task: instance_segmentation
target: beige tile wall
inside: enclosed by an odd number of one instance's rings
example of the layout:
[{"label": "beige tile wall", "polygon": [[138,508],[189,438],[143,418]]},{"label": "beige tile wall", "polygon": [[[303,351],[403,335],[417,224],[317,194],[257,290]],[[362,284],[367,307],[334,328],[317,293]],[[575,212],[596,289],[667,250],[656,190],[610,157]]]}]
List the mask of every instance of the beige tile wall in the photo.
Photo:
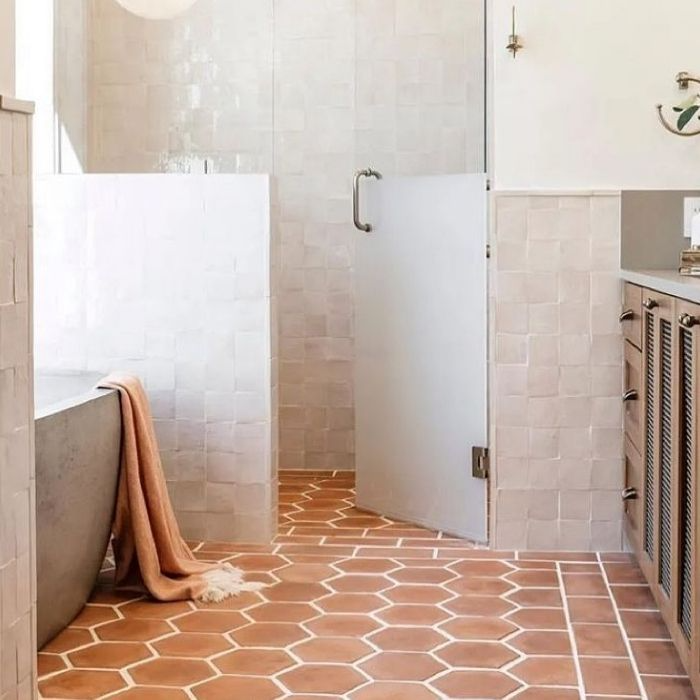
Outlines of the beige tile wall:
[{"label": "beige tile wall", "polygon": [[34,511],[35,497],[33,439],[33,372],[30,288],[31,280],[30,171],[30,116],[4,104],[0,112],[0,650],[0,694],[2,698],[23,699],[34,698],[36,645],[35,630],[36,596]]},{"label": "beige tile wall", "polygon": [[623,467],[622,450],[622,344],[618,319],[620,302],[619,262],[620,198],[612,195],[494,195],[493,261],[491,286],[492,384],[491,412],[492,446],[495,458],[493,493],[493,540],[496,547],[508,549],[619,550],[621,545]]}]

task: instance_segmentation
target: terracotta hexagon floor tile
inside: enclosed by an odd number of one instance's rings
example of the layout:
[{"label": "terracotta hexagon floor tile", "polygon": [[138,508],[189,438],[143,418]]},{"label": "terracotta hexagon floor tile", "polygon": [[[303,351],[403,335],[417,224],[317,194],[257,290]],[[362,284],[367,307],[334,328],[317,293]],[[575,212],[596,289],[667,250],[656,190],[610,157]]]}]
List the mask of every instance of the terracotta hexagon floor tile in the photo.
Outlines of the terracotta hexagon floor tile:
[{"label": "terracotta hexagon floor tile", "polygon": [[236,611],[210,611],[201,610],[190,613],[171,622],[182,632],[217,633],[221,634],[231,631],[248,624],[248,620],[240,613]]},{"label": "terracotta hexagon floor tile", "polygon": [[262,622],[303,622],[318,616],[319,612],[309,604],[303,603],[265,603],[261,605],[250,609],[246,611],[247,615],[255,621]]},{"label": "terracotta hexagon floor tile", "polygon": [[352,593],[336,593],[317,601],[316,605],[324,611],[332,613],[369,613],[387,607],[388,603],[382,598],[374,594]]},{"label": "terracotta hexagon floor tile", "polygon": [[556,571],[521,570],[510,574],[505,579],[523,588],[559,588],[559,579]]},{"label": "terracotta hexagon floor tile", "polygon": [[607,585],[602,575],[596,574],[565,574],[563,577],[564,586],[567,596],[597,596],[606,597],[608,594]]},{"label": "terracotta hexagon floor tile", "polygon": [[46,653],[39,653],[37,662],[38,664],[38,676],[41,678],[50,674],[63,670],[67,668],[66,664],[60,656]]},{"label": "terracotta hexagon floor tile", "polygon": [[308,640],[293,647],[294,654],[306,662],[321,662],[352,663],[371,654],[374,650],[360,639],[340,638],[320,638]]},{"label": "terracotta hexagon floor tile", "polygon": [[431,682],[432,685],[448,697],[454,700],[466,698],[475,698],[491,700],[499,700],[513,693],[520,685],[517,681],[499,672],[483,671],[454,671]]},{"label": "terracotta hexagon floor tile", "polygon": [[197,700],[231,700],[240,698],[242,700],[275,700],[283,695],[282,690],[270,680],[261,678],[239,677],[220,677],[197,686],[192,690]]},{"label": "terracotta hexagon floor tile", "polygon": [[133,688],[120,693],[115,696],[111,696],[110,700],[187,700],[188,696],[183,690],[176,689],[156,688]]},{"label": "terracotta hexagon floor tile", "polygon": [[203,660],[158,658],[140,665],[130,670],[129,674],[137,685],[147,685],[171,687],[185,687],[204,680],[215,675],[214,670]]},{"label": "terracotta hexagon floor tile", "polygon": [[633,653],[640,673],[646,675],[656,675],[679,676],[685,675],[685,671],[675,647],[671,641],[643,640],[636,640],[631,643]]},{"label": "terracotta hexagon floor tile", "polygon": [[568,631],[525,631],[507,641],[509,645],[527,655],[563,655],[568,656],[572,655],[572,646],[570,640],[570,636]]},{"label": "terracotta hexagon floor tile", "polygon": [[257,554],[242,554],[230,559],[231,563],[238,568],[248,572],[252,571],[263,572],[268,572],[277,570],[287,565],[286,560],[281,557],[275,555]]},{"label": "terracotta hexagon floor tile", "polygon": [[186,602],[168,602],[164,603],[151,600],[142,600],[125,605],[120,607],[120,611],[124,617],[128,618],[151,619],[169,619],[190,612],[193,608]]},{"label": "terracotta hexagon floor tile", "polygon": [[395,700],[435,700],[439,697],[434,693],[424,686],[412,683],[375,682],[357,690],[349,696],[351,700]]},{"label": "terracotta hexagon floor tile", "polygon": [[680,678],[649,676],[642,676],[642,681],[647,694],[648,700],[696,700],[696,696],[687,678]]},{"label": "terracotta hexagon floor tile", "polygon": [[144,619],[133,619],[120,620],[102,625],[95,630],[98,637],[104,641],[152,641],[167,634],[171,634],[174,630],[165,621]]},{"label": "terracotta hexagon floor tile", "polygon": [[565,630],[567,627],[566,619],[563,610],[530,608],[518,610],[509,614],[506,619],[524,629],[553,630]]},{"label": "terracotta hexagon floor tile", "polygon": [[344,575],[331,581],[328,581],[326,585],[333,590],[340,593],[374,593],[382,591],[392,587],[394,583],[386,578],[381,576],[363,575]]},{"label": "terracotta hexagon floor tile", "polygon": [[609,598],[597,598],[573,597],[568,599],[568,604],[571,622],[590,623],[615,623],[617,619],[611,602]]},{"label": "terracotta hexagon floor tile", "polygon": [[358,637],[366,635],[379,628],[381,625],[370,617],[361,615],[341,614],[328,614],[304,624],[308,629],[317,636],[325,637],[330,636],[341,636]]},{"label": "terracotta hexagon floor tile", "polygon": [[486,560],[463,560],[448,567],[457,574],[464,577],[475,576],[497,577],[512,573],[514,571],[513,567],[503,562]]},{"label": "terracotta hexagon floor tile", "polygon": [[638,696],[640,691],[629,659],[612,659],[584,657],[580,659],[580,665],[586,692],[590,694],[611,695],[627,695]]},{"label": "terracotta hexagon floor tile", "polygon": [[263,598],[258,593],[252,592],[244,592],[238,595],[228,598],[218,603],[206,603],[198,601],[194,601],[194,605],[197,609],[208,610],[244,610],[264,602]]},{"label": "terracotta hexagon floor tile", "polygon": [[115,590],[110,587],[97,587],[92,593],[89,600],[89,604],[112,605],[116,605],[143,598],[143,594],[132,592]]},{"label": "terracotta hexagon floor tile", "polygon": [[423,605],[397,604],[376,613],[376,616],[391,625],[410,625],[431,626],[447,619],[450,617],[449,613],[433,605]]},{"label": "terracotta hexagon floor tile", "polygon": [[497,669],[519,657],[516,653],[502,644],[495,642],[478,642],[455,642],[435,652],[436,656],[445,661],[447,665],[456,668],[490,668]]},{"label": "terracotta hexagon floor tile", "polygon": [[440,629],[457,639],[462,640],[481,640],[479,641],[499,640],[515,632],[518,629],[512,624],[499,618],[487,617],[466,617],[454,619],[440,625]]},{"label": "terracotta hexagon floor tile", "polygon": [[92,634],[87,630],[83,629],[67,628],[51,641],[43,647],[42,651],[52,653],[62,653],[90,644],[94,641]]},{"label": "terracotta hexagon floor tile", "polygon": [[608,579],[611,584],[645,584],[644,576],[638,565],[625,563],[607,563],[603,565]]},{"label": "terracotta hexagon floor tile", "polygon": [[367,639],[381,649],[389,651],[430,651],[446,642],[447,638],[436,630],[424,627],[411,627],[404,626],[386,628],[375,633]]},{"label": "terracotta hexagon floor tile", "polygon": [[269,649],[238,649],[226,655],[219,657],[212,662],[223,674],[240,675],[271,676],[296,664],[295,662],[285,651]]},{"label": "terracotta hexagon floor tile", "polygon": [[582,656],[597,656],[620,657],[629,655],[618,625],[592,624],[575,623],[573,629],[578,653]]},{"label": "terracotta hexagon floor tile", "polygon": [[445,568],[423,567],[408,567],[410,568],[399,569],[388,574],[390,578],[399,583],[436,584],[440,584],[455,578],[456,575],[451,571]]},{"label": "terracotta hexagon floor tile", "polygon": [[459,595],[502,596],[515,588],[515,585],[505,580],[493,578],[462,577],[444,584],[446,588]]},{"label": "terracotta hexagon floor tile", "polygon": [[119,616],[113,608],[101,605],[87,605],[75,619],[71,623],[71,627],[83,628],[88,628],[106,622],[117,619]]},{"label": "terracotta hexagon floor tile", "polygon": [[231,644],[222,634],[188,633],[181,633],[152,644],[160,656],[170,657],[207,658],[231,648]]},{"label": "terracotta hexagon floor tile", "polygon": [[[531,687],[524,690],[516,695],[514,699],[521,700],[580,700],[580,695],[578,689],[553,688]],[[618,700],[615,698],[609,697],[604,700]]]},{"label": "terracotta hexagon floor tile", "polygon": [[262,590],[263,595],[268,601],[275,602],[310,602],[329,594],[331,591],[324,586],[318,583],[283,582]]},{"label": "terracotta hexagon floor tile", "polygon": [[492,616],[502,616],[514,610],[515,606],[506,600],[499,598],[487,596],[461,596],[443,603],[443,607],[456,615],[465,616],[482,616],[485,614]]},{"label": "terracotta hexagon floor tile", "polygon": [[127,685],[117,672],[109,671],[72,670],[55,675],[39,683],[39,690],[44,697],[55,699],[80,700],[93,700],[109,693],[114,693]]},{"label": "terracotta hexagon floor tile", "polygon": [[527,658],[510,668],[511,673],[529,685],[541,685],[550,686],[554,685],[567,686],[576,686],[578,682],[576,668],[572,657],[533,657]]},{"label": "terracotta hexagon floor tile", "polygon": [[367,674],[376,680],[399,681],[425,681],[439,673],[446,667],[428,654],[412,652],[380,652],[380,653],[360,664],[360,668]]},{"label": "terracotta hexagon floor tile", "polygon": [[292,564],[276,571],[275,574],[281,581],[285,581],[299,583],[319,583],[327,579],[337,576],[339,573],[329,566],[325,566],[320,564]]},{"label": "terracotta hexagon floor tile", "polygon": [[336,564],[336,567],[348,573],[368,574],[372,573],[376,574],[389,572],[398,569],[399,565],[392,560],[376,558],[378,559],[347,559]]},{"label": "terracotta hexagon floor tile", "polygon": [[621,611],[620,614],[624,628],[631,639],[637,638],[654,639],[669,639],[670,635],[667,627],[659,611]]},{"label": "terracotta hexagon floor tile", "polygon": [[637,585],[623,586],[615,585],[611,587],[613,596],[619,609],[632,609],[655,610],[656,605],[648,585]]},{"label": "terracotta hexagon floor tile", "polygon": [[142,660],[148,659],[152,655],[147,646],[141,643],[127,642],[102,642],[68,654],[68,657],[72,665],[77,668],[108,669],[120,669]]},{"label": "terracotta hexagon floor tile", "polygon": [[367,681],[364,677],[354,669],[348,666],[326,664],[320,665],[308,664],[296,668],[279,675],[278,680],[293,693],[301,692],[306,693],[322,693],[345,694]]},{"label": "terracotta hexagon floor tile", "polygon": [[558,590],[550,589],[521,589],[507,594],[506,599],[514,603],[523,607],[563,607],[563,603],[561,595]]},{"label": "terracotta hexagon floor tile", "polygon": [[418,604],[436,605],[453,597],[453,594],[439,586],[433,585],[423,585],[399,584],[392,588],[382,592],[382,596],[395,603]]},{"label": "terracotta hexagon floor tile", "polygon": [[230,634],[237,644],[246,647],[266,647],[271,648],[288,646],[309,636],[298,624],[288,623],[254,623],[234,631]]}]

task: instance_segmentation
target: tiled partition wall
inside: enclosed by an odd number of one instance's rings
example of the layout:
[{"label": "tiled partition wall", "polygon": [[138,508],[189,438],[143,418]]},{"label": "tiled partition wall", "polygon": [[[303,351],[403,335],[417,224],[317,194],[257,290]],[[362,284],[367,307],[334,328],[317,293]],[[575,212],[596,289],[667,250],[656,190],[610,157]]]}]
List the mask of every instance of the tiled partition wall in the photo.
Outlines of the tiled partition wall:
[{"label": "tiled partition wall", "polygon": [[36,666],[35,609],[36,604],[33,419],[33,375],[31,313],[31,199],[30,168],[31,140],[30,136],[31,108],[26,104],[0,97],[0,582],[0,694],[2,698],[23,700],[35,697]]},{"label": "tiled partition wall", "polygon": [[91,115],[89,169],[94,172],[200,171],[205,158],[217,172],[272,172],[278,180],[280,245],[280,378],[281,466],[289,468],[354,468],[353,356],[353,271],[355,231],[351,222],[351,182],[354,169],[372,165],[388,175],[476,172],[483,170],[483,129],[484,31],[483,0],[201,0],[189,11],[172,22],[146,22],[129,15],[112,0],[93,0],[89,30]]},{"label": "tiled partition wall", "polygon": [[493,199],[494,223],[492,235],[494,256],[491,295],[492,334],[491,403],[492,446],[494,453],[492,542],[501,549],[614,551],[621,548],[623,466],[622,411],[622,343],[619,326],[620,296],[619,267],[620,195],[588,194],[496,194]]},{"label": "tiled partition wall", "polygon": [[143,379],[150,396],[166,474],[177,515],[186,536],[194,539],[268,541],[276,530],[276,457],[273,424],[274,349],[272,335],[269,177],[263,176],[92,175],[40,177],[36,194],[36,266],[37,368],[46,369],[132,372]]}]

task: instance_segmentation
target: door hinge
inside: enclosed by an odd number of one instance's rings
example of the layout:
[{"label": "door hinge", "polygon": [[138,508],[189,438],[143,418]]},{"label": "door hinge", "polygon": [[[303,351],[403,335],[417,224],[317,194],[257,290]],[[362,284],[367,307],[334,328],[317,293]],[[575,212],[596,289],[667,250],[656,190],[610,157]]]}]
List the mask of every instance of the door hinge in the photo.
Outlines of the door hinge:
[{"label": "door hinge", "polygon": [[489,452],[488,448],[482,447],[472,447],[472,477],[479,479],[488,479],[490,475],[490,465]]}]

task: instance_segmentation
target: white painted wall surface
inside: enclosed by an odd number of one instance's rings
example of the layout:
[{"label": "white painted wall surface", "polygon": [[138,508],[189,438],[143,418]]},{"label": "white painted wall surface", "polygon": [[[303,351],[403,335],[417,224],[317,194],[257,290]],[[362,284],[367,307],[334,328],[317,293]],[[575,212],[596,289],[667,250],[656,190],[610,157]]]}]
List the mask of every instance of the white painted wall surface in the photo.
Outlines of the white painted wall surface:
[{"label": "white painted wall surface", "polygon": [[697,34],[700,23],[700,4],[694,0],[529,0],[518,3],[518,30],[526,47],[515,59],[504,49],[510,29],[510,12],[514,0],[492,0],[493,76],[492,170],[497,189],[685,188],[696,187],[700,181],[700,139],[679,138],[666,132],[658,121],[655,104],[662,102],[671,107],[680,96],[673,78],[681,69],[700,74]]}]

